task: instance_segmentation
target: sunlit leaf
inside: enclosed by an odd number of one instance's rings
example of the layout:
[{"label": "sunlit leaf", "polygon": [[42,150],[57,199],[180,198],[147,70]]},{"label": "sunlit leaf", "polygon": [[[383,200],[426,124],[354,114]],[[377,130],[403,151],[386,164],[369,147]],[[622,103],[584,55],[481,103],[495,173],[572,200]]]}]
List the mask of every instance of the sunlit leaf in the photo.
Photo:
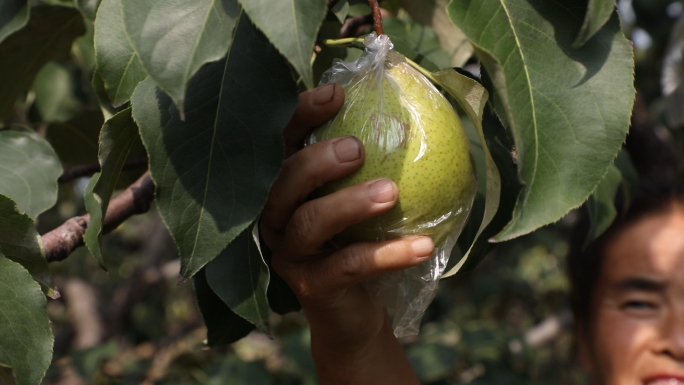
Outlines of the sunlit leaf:
[{"label": "sunlit leaf", "polygon": [[[232,41],[231,36],[240,12],[240,7],[236,0],[120,0],[127,37],[135,51],[137,56],[146,72],[160,88],[170,95],[181,115],[185,113],[184,102],[188,82],[205,63],[216,61],[225,55]],[[100,67],[102,75],[106,80],[107,76]]]},{"label": "sunlit leaf", "polygon": [[56,153],[48,143],[32,130],[21,126],[14,125],[6,129],[0,129],[0,182],[0,194],[4,194],[14,200],[17,204],[19,211],[25,213],[31,218],[36,218],[39,214],[53,206],[57,199],[57,181],[62,172],[62,168]]},{"label": "sunlit leaf", "polygon": [[256,326],[261,330],[267,332],[269,331],[269,306],[266,294],[270,278],[268,268],[261,256],[253,238],[251,228],[247,228],[234,240],[213,260],[207,265],[206,274],[207,282],[212,289],[232,311]]},{"label": "sunlit leaf", "polygon": [[101,166],[101,171],[92,177],[85,191],[84,198],[85,205],[90,217],[90,221],[84,236],[84,242],[101,267],[106,269],[101,247],[101,243],[104,215],[107,211],[108,206],[122,169],[130,151],[138,137],[138,128],[131,116],[131,109],[129,108],[114,116],[104,124],[100,133],[99,144],[99,162]]},{"label": "sunlit leaf", "polygon": [[501,241],[511,239],[553,222],[584,202],[603,178],[625,139],[634,98],[632,50],[622,34],[616,14],[589,42],[577,50],[571,46],[580,28],[586,8],[574,0],[540,2],[525,0],[452,0],[448,10],[449,16],[476,46],[479,58],[491,76],[496,92],[495,99],[499,115],[504,118],[515,140],[520,179],[524,184],[511,221],[495,239]]},{"label": "sunlit leaf", "polygon": [[287,63],[261,33],[256,30],[247,17],[243,14],[237,28],[231,50],[226,59],[205,66],[193,79],[188,88],[187,113],[185,121],[181,121],[170,99],[149,79],[142,82],[133,95],[133,115],[140,128],[142,138],[149,153],[151,175],[157,187],[156,200],[159,210],[177,245],[181,259],[181,274],[187,279],[215,257],[254,220],[265,203],[269,189],[279,171],[283,156],[282,130],[290,118],[298,102],[296,86]]},{"label": "sunlit leaf", "polygon": [[129,100],[137,84],[145,79],[147,75],[128,39],[123,23],[121,0],[103,0],[98,11],[99,16],[95,23],[95,31],[94,40],[97,71],[103,80],[105,89],[113,106],[118,107]]},{"label": "sunlit leaf", "polygon": [[335,15],[340,22],[340,23],[344,23],[347,16],[349,12],[349,4],[347,0],[339,0],[331,10]]},{"label": "sunlit leaf", "polygon": [[[50,327],[46,307],[46,298],[41,291],[39,286],[22,266],[4,257],[2,253],[4,249],[0,251],[0,303],[2,307],[0,314],[0,365],[6,375],[11,370],[16,385],[33,385],[40,384],[51,362],[54,339]],[[0,381],[4,374],[0,374]]]},{"label": "sunlit leaf", "polygon": [[36,74],[47,62],[66,55],[70,52],[73,40],[85,32],[82,15],[76,10],[71,8],[56,6],[37,6],[32,9],[28,25],[5,39],[0,45],[0,79],[0,121],[12,114],[15,102],[20,95],[30,87]]},{"label": "sunlit leaf", "polygon": [[250,18],[272,43],[287,59],[299,73],[305,86],[310,89],[314,86],[311,59],[318,32],[327,10],[327,0],[239,0]]}]

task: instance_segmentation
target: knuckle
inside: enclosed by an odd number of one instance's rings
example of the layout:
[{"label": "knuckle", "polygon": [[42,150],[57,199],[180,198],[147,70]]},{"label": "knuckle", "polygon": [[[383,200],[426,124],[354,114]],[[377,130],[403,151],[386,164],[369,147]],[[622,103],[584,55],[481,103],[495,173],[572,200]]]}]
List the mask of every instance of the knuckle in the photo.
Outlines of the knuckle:
[{"label": "knuckle", "polygon": [[290,235],[296,244],[311,245],[316,243],[316,236],[315,225],[318,214],[315,205],[309,204],[305,204],[298,209],[294,214],[291,220],[291,233]]},{"label": "knuckle", "polygon": [[338,271],[337,273],[347,277],[354,277],[362,275],[363,267],[364,263],[363,262],[366,255],[358,246],[347,247],[345,252],[338,259],[337,267]]}]

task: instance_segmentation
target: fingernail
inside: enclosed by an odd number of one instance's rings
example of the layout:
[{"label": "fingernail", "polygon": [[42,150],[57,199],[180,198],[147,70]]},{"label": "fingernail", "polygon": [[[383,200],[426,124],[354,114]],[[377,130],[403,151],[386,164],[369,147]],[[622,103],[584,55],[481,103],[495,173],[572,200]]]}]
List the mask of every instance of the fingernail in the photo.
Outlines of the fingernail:
[{"label": "fingernail", "polygon": [[313,97],[314,105],[321,105],[329,103],[333,98],[335,93],[335,89],[336,83],[330,83],[318,88],[315,92]]},{"label": "fingernail", "polygon": [[334,143],[334,150],[337,158],[340,163],[344,163],[353,161],[358,159],[361,157],[361,153],[359,144],[358,140],[354,137],[348,137],[338,141]]},{"label": "fingernail", "polygon": [[422,237],[415,240],[411,243],[411,247],[413,252],[415,256],[420,257],[425,257],[431,255],[433,248],[433,243],[431,239],[426,237]]},{"label": "fingernail", "polygon": [[373,202],[380,203],[386,203],[392,201],[395,197],[395,193],[391,181],[387,179],[383,179],[374,183],[369,187],[369,191],[370,197]]}]

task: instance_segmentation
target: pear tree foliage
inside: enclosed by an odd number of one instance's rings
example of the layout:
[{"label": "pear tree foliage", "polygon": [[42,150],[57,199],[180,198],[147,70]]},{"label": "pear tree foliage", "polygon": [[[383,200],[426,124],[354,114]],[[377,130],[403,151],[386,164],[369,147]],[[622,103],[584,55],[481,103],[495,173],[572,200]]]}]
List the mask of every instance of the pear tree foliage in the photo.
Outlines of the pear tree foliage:
[{"label": "pear tree foliage", "polygon": [[[180,283],[192,278],[212,345],[234,343],[255,328],[268,331],[268,311],[282,313],[298,310],[297,300],[270,266],[269,250],[258,247],[253,229],[283,161],[282,131],[296,108],[298,92],[314,87],[335,58],[351,60],[359,57],[360,40],[340,35],[340,27],[360,0],[166,0],[132,0],[46,1],[7,0],[0,2],[0,145],[0,196],[7,209],[0,213],[0,284],[11,285],[11,292],[0,287],[0,380],[21,385],[39,385],[50,360],[53,344],[44,298],[55,294],[48,267],[53,246],[38,235],[35,222],[60,199],[58,185],[74,167],[98,163],[84,194],[90,222],[85,244],[104,269],[108,252],[100,244],[108,229],[105,214],[116,193],[134,181],[126,165],[142,158],[156,187],[155,204],[175,242],[181,260]],[[459,239],[449,275],[472,268],[500,242],[519,237],[554,222],[586,202],[608,204],[623,176],[613,163],[626,137],[634,97],[632,48],[623,36],[613,0],[463,0],[439,1],[405,0],[379,2],[396,13],[385,20],[386,31],[399,51],[443,91],[472,126],[471,147],[478,174],[478,193],[469,221]],[[614,210],[593,210],[597,233],[615,218]],[[30,366],[22,357],[32,357]]]}]

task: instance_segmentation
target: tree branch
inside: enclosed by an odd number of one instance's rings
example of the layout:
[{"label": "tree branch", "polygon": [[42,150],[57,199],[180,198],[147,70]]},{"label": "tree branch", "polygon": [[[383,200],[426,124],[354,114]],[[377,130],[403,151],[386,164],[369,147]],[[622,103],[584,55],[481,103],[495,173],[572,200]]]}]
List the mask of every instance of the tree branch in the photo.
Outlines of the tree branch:
[{"label": "tree branch", "polygon": [[[90,176],[101,171],[101,167],[99,163],[94,163],[90,164],[82,164],[66,167],[63,173],[58,179],[58,183],[66,183],[81,177]],[[147,166],[148,162],[148,157],[139,157],[127,160],[124,164],[123,171],[127,171],[136,169]]]},{"label": "tree branch", "polygon": [[[120,194],[110,201],[103,225],[103,234],[109,233],[131,216],[145,212],[149,209],[154,196],[155,187],[147,171],[139,179]],[[65,259],[77,248],[84,244],[83,238],[91,217],[87,214],[83,216],[71,218],[57,228],[47,233],[42,236],[48,262],[61,261]]]}]

